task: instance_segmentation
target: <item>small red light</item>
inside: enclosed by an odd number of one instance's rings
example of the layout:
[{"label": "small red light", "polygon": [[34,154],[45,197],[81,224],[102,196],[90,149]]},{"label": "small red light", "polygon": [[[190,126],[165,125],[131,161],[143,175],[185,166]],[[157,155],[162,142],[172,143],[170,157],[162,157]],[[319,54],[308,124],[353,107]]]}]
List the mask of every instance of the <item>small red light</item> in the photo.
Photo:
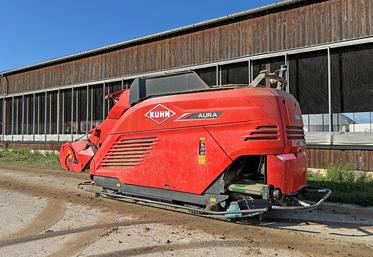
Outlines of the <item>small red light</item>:
[{"label": "small red light", "polygon": [[276,155],[277,158],[283,161],[294,160],[297,158],[295,154],[289,153],[291,154],[282,154]]}]

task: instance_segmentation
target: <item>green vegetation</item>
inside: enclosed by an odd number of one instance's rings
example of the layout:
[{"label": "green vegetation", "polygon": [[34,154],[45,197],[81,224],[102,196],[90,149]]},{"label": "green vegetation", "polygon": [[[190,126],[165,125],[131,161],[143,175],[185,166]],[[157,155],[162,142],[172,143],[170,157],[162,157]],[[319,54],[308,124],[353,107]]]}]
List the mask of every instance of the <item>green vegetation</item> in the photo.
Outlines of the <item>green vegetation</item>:
[{"label": "green vegetation", "polygon": [[359,205],[364,206],[373,206],[373,181],[369,179],[365,172],[355,171],[351,165],[347,164],[348,165],[340,166],[334,165],[329,167],[326,172],[325,176],[310,174],[308,178],[308,184],[310,185],[327,187],[333,191],[332,195],[330,196],[329,201],[333,202],[350,203]]},{"label": "green vegetation", "polygon": [[59,167],[59,158],[57,154],[51,153],[42,153],[38,151],[34,151],[30,149],[2,149],[0,152],[0,163],[15,163],[28,166],[49,167]]}]

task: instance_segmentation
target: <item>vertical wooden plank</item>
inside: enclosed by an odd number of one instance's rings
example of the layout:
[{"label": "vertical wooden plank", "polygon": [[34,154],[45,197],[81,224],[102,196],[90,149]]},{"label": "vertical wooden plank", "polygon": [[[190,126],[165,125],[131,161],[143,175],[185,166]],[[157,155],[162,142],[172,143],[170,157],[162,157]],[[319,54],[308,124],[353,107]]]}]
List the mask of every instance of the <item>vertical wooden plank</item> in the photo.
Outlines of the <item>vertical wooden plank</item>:
[{"label": "vertical wooden plank", "polygon": [[326,34],[327,28],[327,21],[325,9],[326,4],[324,2],[320,4],[320,8],[317,8],[317,14],[319,21],[315,23],[319,24],[317,26],[317,37],[316,44],[319,44],[323,42],[327,38]]}]

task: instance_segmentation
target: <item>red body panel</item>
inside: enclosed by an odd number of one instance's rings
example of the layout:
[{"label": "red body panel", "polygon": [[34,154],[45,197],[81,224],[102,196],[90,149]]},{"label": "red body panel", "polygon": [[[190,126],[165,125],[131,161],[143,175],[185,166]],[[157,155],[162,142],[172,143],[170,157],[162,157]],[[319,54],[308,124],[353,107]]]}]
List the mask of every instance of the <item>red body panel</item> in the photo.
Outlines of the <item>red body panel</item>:
[{"label": "red body panel", "polygon": [[296,154],[296,159],[283,161],[273,155],[267,156],[267,170],[269,171],[267,177],[267,184],[273,185],[276,188],[280,188],[283,194],[288,194],[296,192],[300,190],[306,184],[307,174],[306,163],[307,165],[307,158],[304,152],[300,152]]},{"label": "red body panel", "polygon": [[[201,194],[215,181],[234,160],[243,155],[268,155],[267,162],[268,183],[273,185],[285,193],[294,193],[305,184],[306,157],[303,151],[305,143],[300,129],[303,125],[299,105],[291,95],[278,90],[265,88],[239,88],[156,97],[145,100],[131,107],[129,105],[129,90],[122,93],[117,103],[110,112],[108,118],[97,128],[92,131],[90,141],[94,143],[98,149],[90,165],[90,175],[118,178],[122,183]],[[298,157],[295,161],[280,161],[275,154],[296,153]]]},{"label": "red body panel", "polygon": [[[91,170],[95,169],[94,175],[113,177],[119,178],[122,183],[151,187],[161,188],[193,193],[197,194],[201,194],[231,162],[231,161],[215,141],[203,127],[188,128],[175,130],[157,130],[145,133],[114,135],[107,139],[110,145],[123,139],[144,138],[155,137],[155,143],[150,147],[145,147],[144,154],[138,164],[128,167],[118,166],[124,163],[126,158],[123,158],[121,164],[112,167],[108,165],[116,163],[101,163],[107,154],[106,150],[99,150],[94,158],[95,162]],[[206,147],[206,164],[199,164],[198,159],[198,147],[200,137],[205,137]]]},{"label": "red body panel", "polygon": [[60,161],[61,165],[64,169],[69,170],[76,172],[80,172],[84,170],[94,155],[94,152],[89,142],[85,140],[81,140],[73,143],[66,143],[61,146],[60,153]]}]

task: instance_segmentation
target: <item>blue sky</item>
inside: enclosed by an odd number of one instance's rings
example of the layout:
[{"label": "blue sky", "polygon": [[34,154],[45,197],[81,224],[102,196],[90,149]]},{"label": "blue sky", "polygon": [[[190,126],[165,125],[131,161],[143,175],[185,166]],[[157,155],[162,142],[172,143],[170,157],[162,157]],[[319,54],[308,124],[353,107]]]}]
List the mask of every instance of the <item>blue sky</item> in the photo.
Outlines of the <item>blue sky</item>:
[{"label": "blue sky", "polygon": [[61,1],[45,0],[0,0],[1,7],[0,16],[1,29],[0,34],[0,71],[11,69],[82,51],[87,50],[130,39],[210,19],[272,3],[277,0],[196,0],[182,1],[160,0],[156,1],[144,0],[131,1],[127,0],[65,0]]}]

